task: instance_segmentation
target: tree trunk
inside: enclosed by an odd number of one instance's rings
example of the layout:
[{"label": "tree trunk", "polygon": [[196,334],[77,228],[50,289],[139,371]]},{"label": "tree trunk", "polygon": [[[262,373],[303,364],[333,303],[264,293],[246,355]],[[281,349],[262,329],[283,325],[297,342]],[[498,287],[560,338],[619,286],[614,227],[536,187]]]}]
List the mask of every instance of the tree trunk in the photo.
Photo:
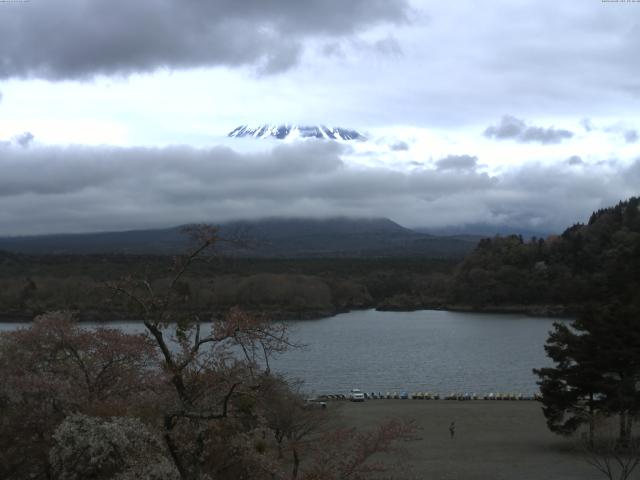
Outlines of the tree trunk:
[{"label": "tree trunk", "polygon": [[169,452],[174,464],[179,472],[180,478],[184,479],[188,479],[188,473],[184,465],[181,460],[177,447],[171,436],[171,431],[173,428],[173,419],[169,416],[165,416],[164,423],[165,429],[165,433],[164,438]]},{"label": "tree trunk", "polygon": [[300,461],[297,450],[294,446],[293,451],[293,463],[292,480],[293,480],[297,479]]},{"label": "tree trunk", "polygon": [[285,435],[284,434],[280,429],[275,429],[274,434],[274,438],[276,439],[278,451],[278,459],[283,459],[284,457],[283,452],[283,448],[282,444],[284,440]]},{"label": "tree trunk", "polygon": [[594,409],[593,405],[594,399],[593,393],[590,393],[589,412],[589,447],[592,448],[594,447],[594,440],[595,422],[595,418]]},{"label": "tree trunk", "polygon": [[277,458],[281,460],[282,459],[284,458],[282,446],[282,443],[280,442],[277,443],[278,447],[278,456]]},{"label": "tree trunk", "polygon": [[620,424],[619,429],[619,443],[621,447],[626,448],[629,444],[629,437],[628,422],[627,424],[628,418],[628,413],[623,411],[624,412],[620,412],[619,419]]}]

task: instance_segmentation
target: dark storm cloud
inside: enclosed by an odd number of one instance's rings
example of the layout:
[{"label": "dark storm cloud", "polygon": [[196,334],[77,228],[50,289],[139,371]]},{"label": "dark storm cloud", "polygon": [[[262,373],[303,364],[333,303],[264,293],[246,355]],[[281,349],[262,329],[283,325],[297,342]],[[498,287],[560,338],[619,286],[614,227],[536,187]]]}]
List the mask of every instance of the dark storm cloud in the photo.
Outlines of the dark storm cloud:
[{"label": "dark storm cloud", "polygon": [[628,169],[626,172],[628,182],[632,182],[636,185],[640,185],[640,157],[635,160],[635,161]]},{"label": "dark storm cloud", "polygon": [[298,62],[302,53],[301,45],[291,44],[289,45],[281,45],[277,51],[266,54],[264,63],[258,67],[258,73],[264,75],[270,75],[279,73],[287,70],[295,66]]},{"label": "dark storm cloud", "polygon": [[330,57],[345,58],[345,53],[343,47],[339,42],[330,42],[321,47],[321,52],[325,57]]},{"label": "dark storm cloud", "polygon": [[0,178],[0,197],[24,194],[59,194],[74,193],[98,188],[115,189],[148,182],[169,192],[178,192],[184,188],[182,196],[190,194],[189,186],[193,186],[196,193],[199,188],[208,188],[209,181],[216,186],[216,191],[209,194],[214,197],[226,188],[233,189],[236,182],[244,182],[246,186],[264,179],[293,178],[306,175],[320,175],[326,172],[340,169],[343,165],[339,155],[344,147],[336,143],[308,142],[294,149],[279,146],[269,153],[242,155],[223,147],[201,150],[183,146],[162,148],[70,147],[44,147],[29,149],[15,149],[8,145],[2,146],[0,165],[3,174]]},{"label": "dark storm cloud", "polygon": [[554,144],[559,143],[565,139],[571,138],[574,134],[570,131],[562,129],[556,129],[552,127],[546,128],[534,126],[529,126],[522,120],[510,115],[504,115],[499,124],[494,126],[490,126],[484,131],[484,135],[489,138],[493,138],[499,140],[508,139],[512,139],[522,143],[529,143]]},{"label": "dark storm cloud", "polygon": [[573,166],[580,165],[584,165],[585,162],[583,161],[581,157],[577,155],[573,155],[566,160],[566,163]]},{"label": "dark storm cloud", "polygon": [[347,37],[377,24],[406,22],[409,8],[405,0],[389,2],[385,0],[310,0],[302,2],[298,0],[219,0],[215,1],[201,0],[116,0],[79,2],[75,0],[31,2],[16,8],[3,8],[0,18],[0,78],[17,77],[36,77],[52,79],[68,79],[90,77],[96,74],[107,74],[152,71],[159,68],[181,68],[222,65],[232,66],[255,65],[264,73],[272,73],[288,69],[298,61],[306,39],[314,37]]},{"label": "dark storm cloud", "polygon": [[577,169],[563,162],[555,166],[526,165],[494,176],[474,170],[477,159],[471,156],[446,156],[436,168],[422,167],[404,173],[389,167],[352,167],[341,159],[349,151],[335,143],[311,141],[277,147],[267,153],[239,153],[224,147],[201,149],[186,147],[147,148],[73,147],[47,147],[35,144],[26,149],[10,143],[0,144],[0,231],[6,234],[115,230],[168,226],[194,222],[219,222],[231,219],[282,216],[385,216],[408,226],[439,226],[479,223],[517,224],[522,227],[543,227],[548,231],[559,230],[579,220],[585,221],[591,211],[637,193],[640,175],[640,159],[628,167],[612,162]]},{"label": "dark storm cloud", "polygon": [[639,137],[638,131],[634,130],[627,130],[624,134],[624,138],[627,143],[635,143],[638,141]]},{"label": "dark storm cloud", "polygon": [[391,37],[389,37],[382,39],[378,40],[373,43],[372,48],[383,55],[392,56],[398,57],[403,55],[403,51],[401,46],[395,38]]},{"label": "dark storm cloud", "polygon": [[477,166],[478,158],[474,156],[464,155],[450,155],[435,162],[437,170],[443,171],[448,170],[460,171],[469,170],[474,170]]}]

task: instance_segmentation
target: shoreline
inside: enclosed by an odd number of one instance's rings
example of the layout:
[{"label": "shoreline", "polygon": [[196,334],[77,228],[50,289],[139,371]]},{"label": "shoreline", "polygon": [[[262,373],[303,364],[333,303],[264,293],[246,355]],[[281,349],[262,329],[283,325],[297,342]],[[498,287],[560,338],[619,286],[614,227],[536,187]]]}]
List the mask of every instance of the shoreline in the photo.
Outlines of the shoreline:
[{"label": "shoreline", "polygon": [[[399,398],[399,391],[391,392],[394,396],[373,397],[367,392],[363,392],[366,396],[365,400],[358,403],[369,402],[405,402],[409,401],[418,403],[427,402],[464,402],[481,403],[485,402],[489,403],[500,402],[540,402],[539,394],[530,395],[526,395],[519,393],[499,393],[471,394],[455,393],[447,395],[442,395],[438,393],[423,393],[429,397],[424,396],[416,397],[417,393],[408,392],[408,398]],[[351,402],[347,394],[321,394],[314,398],[315,401],[334,402]]]},{"label": "shoreline", "polygon": [[[447,311],[451,312],[489,314],[521,314],[533,317],[539,317],[565,319],[573,318],[579,309],[561,305],[506,305],[502,306],[494,305],[478,307],[478,306],[455,304],[435,304],[410,307],[404,307],[384,305],[348,308],[339,308],[322,310],[294,311],[281,310],[277,311],[254,311],[255,313],[264,314],[273,321],[310,321],[334,317],[340,314],[361,311],[372,310],[384,312]],[[80,323],[94,322],[99,323],[108,323],[125,319],[131,316],[123,312],[90,311],[90,312],[77,312]],[[20,312],[0,312],[0,323],[30,323],[37,316],[43,313],[28,314]],[[221,312],[194,312],[205,318],[209,318]],[[130,319],[126,321],[138,321]]]},{"label": "shoreline", "polygon": [[390,305],[380,305],[374,308],[378,311],[396,311],[403,312],[425,310],[432,310],[456,312],[467,313],[493,313],[498,314],[502,313],[523,314],[534,317],[571,318],[578,314],[579,309],[576,305],[571,306],[558,304],[554,305],[543,304],[523,305],[516,304],[504,305],[485,305],[481,306],[461,304],[435,303],[433,304],[423,304],[415,307],[411,307]]}]

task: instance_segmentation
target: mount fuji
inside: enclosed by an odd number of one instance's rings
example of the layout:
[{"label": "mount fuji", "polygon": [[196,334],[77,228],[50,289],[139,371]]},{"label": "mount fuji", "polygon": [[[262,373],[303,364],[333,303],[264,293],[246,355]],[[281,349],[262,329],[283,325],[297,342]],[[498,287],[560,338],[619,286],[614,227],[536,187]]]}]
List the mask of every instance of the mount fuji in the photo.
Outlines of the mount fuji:
[{"label": "mount fuji", "polygon": [[314,138],[343,141],[358,140],[366,140],[365,136],[356,130],[337,127],[328,127],[324,125],[301,126],[293,125],[263,125],[257,126],[241,125],[230,132],[227,136],[238,138],[246,137],[259,138],[274,138],[282,140],[294,140],[300,138]]}]

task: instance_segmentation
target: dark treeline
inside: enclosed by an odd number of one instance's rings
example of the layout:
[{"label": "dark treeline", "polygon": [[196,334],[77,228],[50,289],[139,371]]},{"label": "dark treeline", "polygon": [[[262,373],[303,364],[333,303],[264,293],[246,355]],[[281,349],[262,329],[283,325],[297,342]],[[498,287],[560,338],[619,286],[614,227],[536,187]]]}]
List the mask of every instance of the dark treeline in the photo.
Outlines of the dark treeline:
[{"label": "dark treeline", "polygon": [[[384,257],[360,258],[222,258],[211,256],[197,260],[180,286],[189,308],[201,311],[225,310],[236,304],[251,310],[264,311],[278,318],[313,318],[355,308],[397,309],[444,308],[482,310],[514,310],[543,314],[576,314],[586,303],[607,303],[614,295],[623,302],[639,289],[640,253],[640,227],[639,198],[632,198],[613,207],[594,212],[587,224],[576,224],[558,236],[525,240],[520,236],[497,236],[481,240],[476,248],[464,258]],[[129,318],[127,304],[104,297],[103,284],[128,274],[146,278],[160,290],[167,277],[167,257],[160,255],[31,255],[0,252],[0,314],[5,319],[23,319],[50,310],[71,310],[88,319]]]},{"label": "dark treeline", "polygon": [[[226,310],[236,304],[250,310],[267,312],[275,318],[313,318],[355,308],[372,308],[388,303],[390,299],[408,297],[422,299],[424,292],[439,292],[439,303],[443,297],[448,280],[458,260],[451,259],[399,258],[317,258],[313,259],[241,258],[220,258],[212,256],[196,260],[180,285],[185,297],[185,307],[203,312]],[[0,252],[0,315],[5,319],[29,319],[40,313],[53,310],[69,310],[77,312],[82,319],[99,319],[130,318],[127,305],[116,299],[105,298],[104,283],[129,275],[147,278],[159,290],[168,279],[167,257],[146,255],[31,255]]]},{"label": "dark treeline", "polygon": [[482,240],[474,252],[468,256],[457,268],[453,279],[450,300],[454,303],[466,303],[477,307],[496,306],[510,304],[533,305],[561,305],[572,310],[588,303],[608,303],[614,296],[622,302],[630,301],[639,286],[640,273],[640,225],[639,198],[632,198],[613,207],[602,209],[592,214],[587,224],[577,224],[567,229],[562,235],[525,242],[518,236],[497,237]]},{"label": "dark treeline", "polygon": [[[581,447],[589,457],[589,462],[610,478],[628,479],[640,462],[640,439],[633,427],[640,417],[640,247],[640,225],[639,198],[632,198],[615,206],[593,213],[587,225],[576,225],[566,230],[561,237],[550,242],[541,242],[523,248],[536,253],[532,259],[534,272],[537,265],[545,265],[549,281],[540,283],[532,299],[553,298],[554,289],[562,293],[560,300],[577,304],[575,319],[570,324],[556,322],[546,342],[545,350],[554,363],[553,367],[536,368],[534,372],[538,377],[544,414],[550,431],[567,436],[581,434]],[[613,420],[618,424],[617,436],[611,433]]]}]

